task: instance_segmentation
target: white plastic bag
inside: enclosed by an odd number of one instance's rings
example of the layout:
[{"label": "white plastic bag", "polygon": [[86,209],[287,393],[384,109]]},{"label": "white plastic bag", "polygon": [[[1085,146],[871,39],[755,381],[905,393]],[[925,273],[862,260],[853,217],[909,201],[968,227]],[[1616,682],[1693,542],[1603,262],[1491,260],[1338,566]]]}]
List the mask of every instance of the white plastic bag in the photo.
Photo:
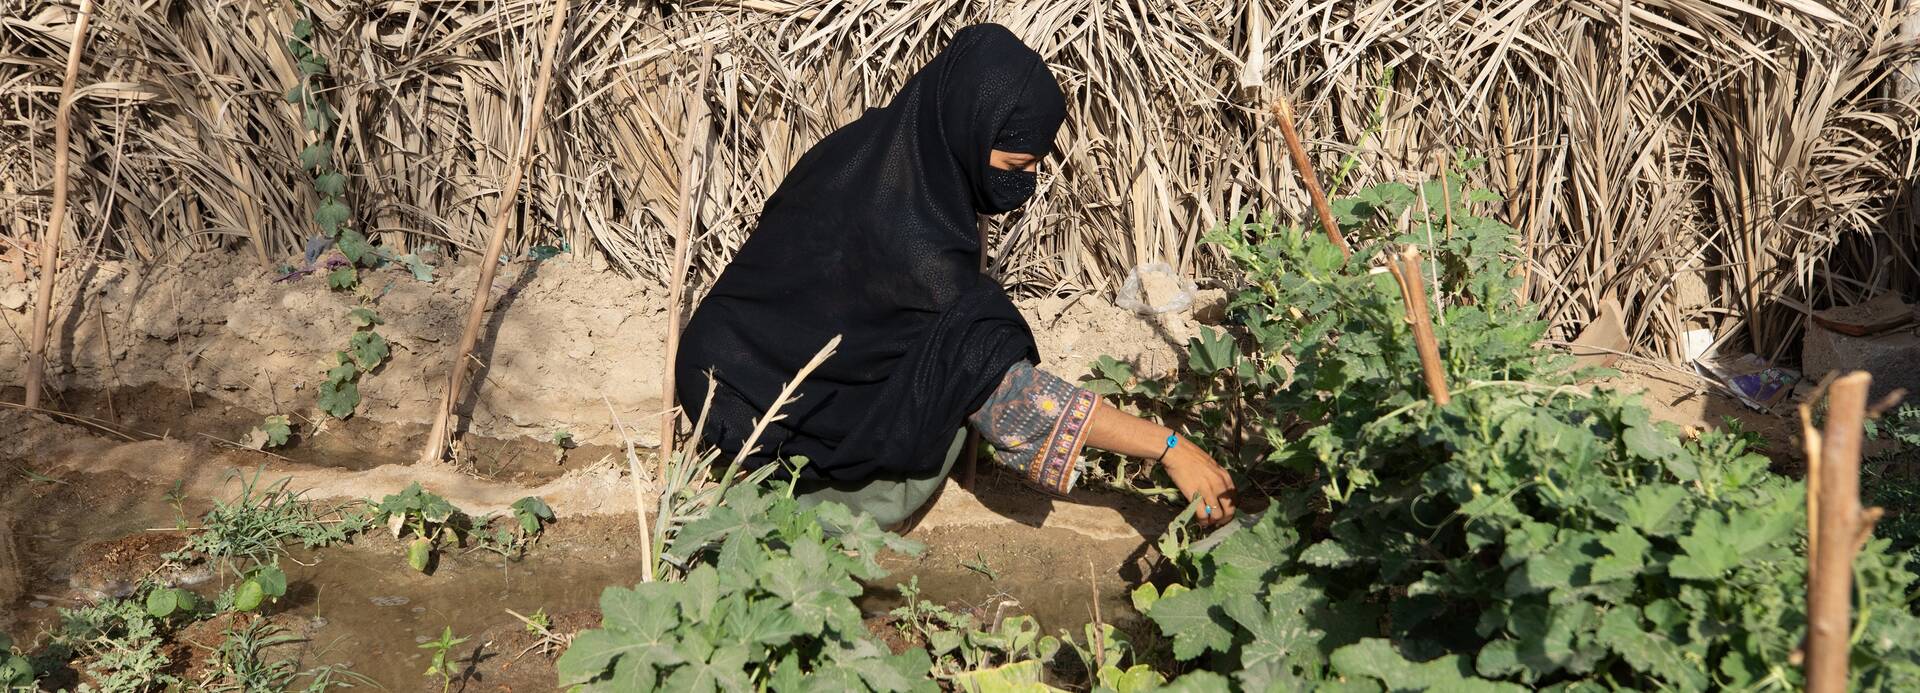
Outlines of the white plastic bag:
[{"label": "white plastic bag", "polygon": [[1173,267],[1162,261],[1134,267],[1119,290],[1115,305],[1142,315],[1154,315],[1184,311],[1192,305],[1199,287],[1195,283],[1181,276]]}]

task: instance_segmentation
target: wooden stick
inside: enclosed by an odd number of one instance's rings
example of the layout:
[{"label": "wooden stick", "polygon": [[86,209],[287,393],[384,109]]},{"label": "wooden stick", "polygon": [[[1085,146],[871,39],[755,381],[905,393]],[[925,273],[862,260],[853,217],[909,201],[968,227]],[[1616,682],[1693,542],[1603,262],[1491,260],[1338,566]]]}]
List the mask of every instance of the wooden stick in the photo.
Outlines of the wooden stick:
[{"label": "wooden stick", "polygon": [[696,159],[704,160],[708,112],[704,91],[710,71],[712,49],[710,44],[702,53],[701,64],[688,107],[686,129],[680,149],[680,218],[674,231],[665,355],[662,378],[664,411],[661,423],[658,470],[660,477],[664,477],[675,446],[675,433],[681,413],[677,406],[675,368],[682,327],[681,310],[686,274],[690,266],[689,240],[697,223],[699,177],[704,174],[694,166]]},{"label": "wooden stick", "polygon": [[1850,615],[1852,564],[1863,534],[1871,531],[1871,522],[1879,514],[1862,511],[1859,500],[1859,466],[1864,417],[1871,376],[1864,372],[1854,372],[1836,379],[1829,389],[1827,415],[1820,448],[1822,478],[1816,541],[1817,551],[1809,551],[1816,562],[1809,565],[1808,612],[1809,624],[1806,672],[1807,690],[1811,693],[1839,693],[1847,689],[1851,626]]},{"label": "wooden stick", "polygon": [[1272,108],[1293,162],[1304,186],[1308,192],[1315,210],[1326,235],[1342,252],[1344,257],[1351,257],[1351,249],[1340,233],[1325,193],[1321,187],[1295,126],[1293,112],[1289,103],[1282,96],[1274,102]]},{"label": "wooden stick", "polygon": [[20,202],[16,181],[8,180],[5,184],[4,192],[11,220],[12,240],[5,249],[0,249],[0,253],[6,257],[5,262],[12,268],[9,272],[13,278],[13,282],[25,283],[28,278],[25,249],[29,232],[26,216],[25,205]]},{"label": "wooden stick", "polygon": [[480,258],[480,274],[460,341],[451,361],[450,371],[428,440],[420,460],[425,463],[436,463],[443,459],[449,439],[453,410],[459,399],[469,356],[476,345],[512,212],[542,119],[558,44],[562,36],[569,0],[557,0],[542,50],[540,72],[526,128],[493,216],[494,223],[486,251]]},{"label": "wooden stick", "polygon": [[50,334],[51,308],[57,276],[61,231],[65,224],[67,211],[71,105],[92,8],[92,0],[82,0],[76,18],[55,118],[54,158],[52,175],[53,197],[48,226],[44,228],[37,248],[40,274],[33,318],[29,324],[30,344],[25,376],[24,404],[29,408],[39,408],[42,392],[47,344]]},{"label": "wooden stick", "polygon": [[1399,284],[1407,310],[1407,319],[1412,329],[1426,384],[1435,403],[1443,407],[1450,403],[1450,393],[1445,377],[1445,370],[1438,352],[1436,338],[1433,332],[1421,269],[1421,257],[1416,249],[1408,247],[1396,258],[1389,258],[1388,269]]}]

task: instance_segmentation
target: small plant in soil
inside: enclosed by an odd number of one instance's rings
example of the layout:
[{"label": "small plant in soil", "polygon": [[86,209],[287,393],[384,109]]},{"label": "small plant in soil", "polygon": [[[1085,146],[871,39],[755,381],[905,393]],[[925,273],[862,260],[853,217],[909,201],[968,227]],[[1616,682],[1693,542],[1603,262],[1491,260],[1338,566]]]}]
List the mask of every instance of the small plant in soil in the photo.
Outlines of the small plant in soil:
[{"label": "small plant in soil", "polygon": [[322,508],[304,500],[301,492],[287,490],[292,477],[286,477],[265,485],[260,484],[263,469],[242,477],[241,494],[230,500],[216,500],[201,521],[199,530],[190,535],[186,547],[165,557],[170,561],[184,562],[200,559],[209,560],[237,575],[255,566],[275,562],[289,543],[297,543],[307,548],[318,548],[346,541],[367,526],[366,515],[358,503]]},{"label": "small plant in soil", "polygon": [[[221,642],[211,653],[210,666],[195,684],[195,690],[217,693],[252,693],[260,691],[301,691],[305,693],[318,693],[335,688],[351,687],[355,683],[372,684],[370,680],[337,666],[324,666],[304,671],[298,670],[296,661],[290,657],[274,657],[272,650],[278,648],[284,650],[306,641],[263,618],[244,619],[241,625],[228,627],[223,633]],[[307,682],[303,687],[295,684],[303,679]]]},{"label": "small plant in soil", "polygon": [[[511,520],[506,526],[495,529],[490,533],[482,533],[480,547],[498,553],[507,558],[514,559],[521,557],[543,532],[546,525],[556,518],[549,506],[537,497],[525,497],[512,504],[509,512]],[[486,526],[491,524],[492,518],[483,519],[476,524]]]},{"label": "small plant in soil", "polygon": [[261,425],[250,430],[243,440],[244,445],[257,450],[268,450],[285,446],[291,437],[292,429],[290,418],[284,414],[264,417]]},{"label": "small plant in soil", "polygon": [[566,429],[557,429],[552,433],[551,440],[555,450],[555,465],[564,462],[566,451],[576,446],[573,433]]},{"label": "small plant in soil", "polygon": [[142,693],[164,689],[179,683],[177,677],[167,673],[172,662],[164,652],[160,621],[150,616],[142,603],[131,599],[115,599],[80,608],[60,610],[61,626],[54,636],[46,654],[51,666],[73,661],[97,690],[108,693]]},{"label": "small plant in soil", "polygon": [[416,571],[427,572],[444,535],[462,531],[457,520],[465,518],[462,512],[441,496],[425,491],[416,481],[399,494],[387,495],[376,507],[375,522],[385,525],[397,540],[410,533],[415,538],[407,544],[407,562]]},{"label": "small plant in soil", "polygon": [[[579,633],[556,664],[562,687],[578,685],[585,691],[724,690],[928,690],[930,661],[924,649],[893,656],[868,632],[854,601],[863,591],[858,580],[883,577],[875,558],[882,549],[917,551],[917,546],[882,531],[872,520],[831,502],[805,509],[783,491],[745,483],[728,488],[722,501],[680,530],[668,554],[677,556],[675,576],[658,581],[608,588],[601,594],[602,627]],[[822,523],[843,529],[837,536],[826,535]]]},{"label": "small plant in soil", "polygon": [[31,690],[35,682],[35,670],[27,658],[13,649],[12,639],[5,633],[0,631],[0,690],[10,691],[19,690]]},{"label": "small plant in soil", "polygon": [[465,637],[454,638],[450,627],[443,627],[443,632],[438,639],[418,645],[422,649],[427,649],[433,652],[429,666],[425,672],[425,676],[439,676],[443,684],[443,693],[449,689],[454,678],[458,671],[457,662],[449,660],[449,655],[455,647],[468,641]]}]

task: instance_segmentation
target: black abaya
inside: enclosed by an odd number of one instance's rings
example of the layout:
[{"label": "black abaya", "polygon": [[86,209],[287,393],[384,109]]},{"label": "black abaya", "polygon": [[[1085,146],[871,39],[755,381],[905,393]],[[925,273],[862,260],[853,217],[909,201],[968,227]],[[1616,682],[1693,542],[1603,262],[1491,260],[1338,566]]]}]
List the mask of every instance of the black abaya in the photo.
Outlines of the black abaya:
[{"label": "black abaya", "polygon": [[1031,330],[998,283],[978,271],[977,214],[1009,211],[1033,192],[1033,174],[998,170],[988,165],[990,149],[1043,155],[1065,116],[1061,90],[1039,55],[998,25],[975,25],[957,32],[950,45],[910,79],[892,101],[827,136],[802,157],[763,209],[758,228],[723,272],[688,324],[676,366],[679,401],[691,407],[706,399],[709,370],[717,380],[706,440],[732,455],[785,383],[836,334],[844,337],[837,353],[800,385],[801,398],[781,412],[789,417],[768,427],[750,461],[755,467],[777,457],[806,457],[802,477],[838,481],[896,477],[937,469],[954,432],[1018,360],[1038,361]]}]

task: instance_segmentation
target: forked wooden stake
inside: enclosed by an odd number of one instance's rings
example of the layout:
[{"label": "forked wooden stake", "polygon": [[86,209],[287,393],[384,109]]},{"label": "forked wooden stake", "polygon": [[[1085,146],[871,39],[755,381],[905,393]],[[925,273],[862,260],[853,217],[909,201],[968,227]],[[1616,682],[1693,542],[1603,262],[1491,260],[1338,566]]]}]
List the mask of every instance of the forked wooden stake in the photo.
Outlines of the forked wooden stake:
[{"label": "forked wooden stake", "polygon": [[451,360],[449,375],[420,462],[435,463],[443,459],[448,441],[453,410],[459,399],[470,355],[476,345],[508,227],[514,216],[512,212],[536,136],[540,128],[558,43],[562,36],[569,0],[557,0],[542,50],[540,72],[526,127],[493,216],[494,223],[486,251],[480,258],[480,275],[461,338]]},{"label": "forked wooden stake", "polygon": [[[1810,474],[1818,474],[1817,487],[1810,475],[1808,491],[1818,490],[1817,516],[1809,515],[1810,547],[1809,552],[1808,613],[1809,627],[1806,652],[1806,680],[1809,693],[1838,693],[1847,689],[1851,626],[1850,617],[1852,562],[1882,512],[1877,508],[1862,510],[1859,498],[1859,462],[1864,420],[1871,375],[1857,371],[1837,379],[1829,385],[1827,414],[1823,432],[1818,435],[1818,465],[1810,465]],[[1803,428],[1811,432],[1811,422],[1803,408]]]},{"label": "forked wooden stake", "polygon": [[40,274],[33,318],[29,324],[30,342],[24,384],[24,405],[31,409],[39,409],[47,345],[49,337],[54,285],[57,278],[61,231],[64,227],[67,209],[71,106],[92,9],[92,0],[82,0],[74,26],[74,33],[67,58],[60,96],[56,107],[53,169],[52,174],[53,197],[48,225],[43,229],[37,248]]},{"label": "forked wooden stake", "polygon": [[1351,257],[1351,249],[1340,233],[1325,193],[1321,187],[1295,125],[1292,108],[1283,96],[1275,100],[1272,109],[1298,174],[1311,199],[1314,208],[1326,235],[1342,252],[1344,257]]},{"label": "forked wooden stake", "polygon": [[670,287],[662,398],[665,411],[662,415],[657,473],[663,479],[674,451],[677,423],[681,413],[677,405],[675,369],[682,324],[681,310],[686,275],[690,262],[688,245],[697,219],[699,196],[696,189],[703,174],[693,163],[704,158],[708,111],[704,92],[712,62],[711,45],[702,52],[701,63],[686,117],[687,131],[680,150],[679,162],[682,166],[680,182],[680,218],[675,228]]},{"label": "forked wooden stake", "polygon": [[1396,258],[1388,258],[1388,269],[1399,285],[1407,308],[1407,319],[1414,335],[1416,348],[1420,359],[1424,378],[1432,398],[1437,405],[1444,406],[1450,404],[1450,394],[1432,326],[1421,268],[1421,257],[1417,251],[1409,246]]}]

